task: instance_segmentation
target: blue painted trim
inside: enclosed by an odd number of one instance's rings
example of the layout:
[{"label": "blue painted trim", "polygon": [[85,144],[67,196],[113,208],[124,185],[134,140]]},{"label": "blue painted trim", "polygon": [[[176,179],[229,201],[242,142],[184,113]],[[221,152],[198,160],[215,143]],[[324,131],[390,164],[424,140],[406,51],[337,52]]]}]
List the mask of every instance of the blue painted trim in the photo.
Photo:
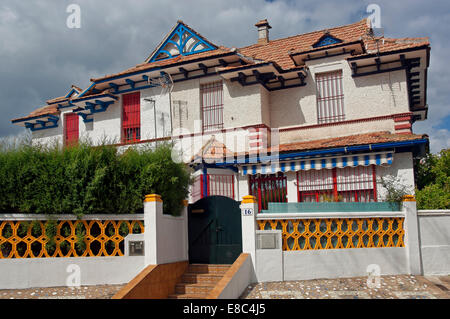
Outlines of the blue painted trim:
[{"label": "blue painted trim", "polygon": [[205,197],[208,196],[208,186],[207,171],[207,167],[205,166],[203,166],[203,193]]},{"label": "blue painted trim", "polygon": [[331,45],[334,44],[342,43],[342,40],[339,39],[330,35],[323,35],[314,45],[313,43],[313,48],[314,48]]},{"label": "blue painted trim", "polygon": [[84,94],[92,88],[96,83],[94,82],[92,83],[91,84],[91,85],[78,95],[78,98],[84,96]]},{"label": "blue painted trim", "polygon": [[[192,30],[181,23],[178,23],[174,30],[170,34],[165,41],[161,44],[159,48],[152,56],[149,61],[149,62],[159,61],[169,59],[174,57],[171,53],[166,50],[166,46],[170,43],[174,45],[180,53],[174,56],[182,55],[185,56],[198,53],[209,51],[218,49],[217,47],[206,41],[206,40],[199,36]],[[188,41],[194,37],[197,41],[196,45],[189,49],[189,51],[186,51],[186,45]],[[165,58],[157,58],[162,52],[168,56]],[[201,50],[195,50],[201,43],[205,48]],[[188,34],[188,37],[183,41],[183,35]],[[174,36],[178,36],[178,41],[174,41]]]},{"label": "blue painted trim", "polygon": [[59,120],[59,117],[54,115],[48,114],[46,115],[39,115],[31,117],[29,117],[25,119],[18,119],[10,121],[13,123],[25,122],[36,119],[41,118],[47,118],[47,117],[55,120]]},{"label": "blue painted trim", "polygon": [[125,78],[126,83],[130,85],[130,87],[134,89],[135,87],[135,82],[127,78],[126,80]]},{"label": "blue painted trim", "polygon": [[77,98],[71,101],[76,103],[80,102],[85,101],[102,98],[103,97],[107,97],[111,98],[115,100],[116,100],[120,99],[116,96],[110,93],[105,93],[105,94],[94,96],[88,96],[84,98]]}]

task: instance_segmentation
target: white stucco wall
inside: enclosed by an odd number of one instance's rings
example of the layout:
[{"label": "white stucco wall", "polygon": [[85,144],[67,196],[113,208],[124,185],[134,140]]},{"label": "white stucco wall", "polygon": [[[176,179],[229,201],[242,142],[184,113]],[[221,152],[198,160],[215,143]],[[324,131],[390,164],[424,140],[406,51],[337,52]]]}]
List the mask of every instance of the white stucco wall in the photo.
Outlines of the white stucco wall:
[{"label": "white stucco wall", "polygon": [[386,167],[384,166],[376,166],[377,182],[377,190],[378,200],[381,201],[385,198],[387,192],[380,182],[380,178],[384,177],[385,178],[393,177],[398,179],[403,185],[407,186],[407,190],[409,194],[414,195],[415,193],[414,171],[413,164],[412,153],[408,152],[403,153],[395,153],[394,156],[392,165]]},{"label": "white stucco wall", "polygon": [[449,275],[450,273],[450,210],[445,212],[431,211],[418,211],[418,219],[422,266],[424,275]]},{"label": "white stucco wall", "polygon": [[[352,120],[409,112],[405,71],[390,72],[369,76],[352,78],[349,63],[343,59],[347,56],[338,56],[319,60],[307,61],[309,69],[306,86],[270,92],[270,121],[272,128],[285,128],[318,124],[317,117],[316,86],[314,74],[318,73],[342,70],[343,78],[342,82],[344,95],[344,104],[345,120]],[[351,125],[322,127],[294,132],[284,132],[282,136],[282,142],[296,141],[349,135],[375,131],[389,131],[394,132],[394,125],[393,120],[357,123]]]},{"label": "white stucco wall", "polygon": [[74,274],[74,265],[79,269],[80,281],[80,285],[87,285],[124,284],[128,282],[138,274],[144,266],[144,256],[123,256],[119,257],[79,257],[57,258],[36,258],[0,259],[0,289],[23,289],[35,287],[48,287],[67,286],[68,282],[72,282],[69,277]]}]

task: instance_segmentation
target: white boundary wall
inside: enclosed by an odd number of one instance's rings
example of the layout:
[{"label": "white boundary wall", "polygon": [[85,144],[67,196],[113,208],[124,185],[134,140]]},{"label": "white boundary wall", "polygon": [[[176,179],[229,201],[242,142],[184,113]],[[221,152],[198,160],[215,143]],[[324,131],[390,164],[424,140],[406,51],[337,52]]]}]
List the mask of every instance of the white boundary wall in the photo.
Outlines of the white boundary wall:
[{"label": "white boundary wall", "polygon": [[[254,212],[258,211],[258,203],[247,203],[241,205],[242,213],[243,251],[251,255],[254,267],[254,282],[260,282],[315,279],[324,278],[337,278],[361,276],[367,276],[369,271],[368,266],[375,264],[382,275],[412,274],[417,275],[429,273],[431,267],[428,263],[435,264],[431,258],[425,263],[422,270],[421,259],[429,258],[427,254],[434,254],[434,258],[440,258],[439,263],[445,263],[441,268],[448,268],[449,262],[450,234],[444,230],[450,228],[450,215],[441,218],[445,218],[445,223],[441,221],[442,236],[437,239],[432,233],[428,234],[432,239],[440,241],[438,247],[433,246],[429,240],[420,248],[418,223],[428,228],[430,223],[440,223],[437,219],[433,222],[424,223],[418,218],[415,201],[404,201],[402,211],[396,212],[312,213],[262,214],[245,215],[244,210],[252,208]],[[281,231],[262,231],[256,230],[256,221],[260,219],[351,218],[368,218],[371,217],[404,217],[405,247],[379,248],[330,249],[303,251],[283,251],[281,243]],[[269,249],[261,249],[262,241],[261,234],[274,234],[273,246]],[[440,269],[441,273],[446,271],[450,274],[448,270]],[[445,256],[438,256],[447,252]],[[420,256],[425,252],[424,256]]]},{"label": "white boundary wall", "polygon": [[[163,214],[163,201],[149,201],[144,203],[144,214],[102,215],[87,215],[82,218],[86,220],[143,220],[145,228],[144,234],[130,234],[125,237],[125,256],[103,257],[62,257],[40,258],[24,258],[0,259],[0,289],[23,289],[36,287],[47,287],[68,286],[76,283],[81,285],[126,284],[137,275],[142,269],[151,264],[160,264],[188,260],[187,206],[182,211],[181,216],[175,217]],[[34,214],[4,214],[0,216],[0,221],[48,220],[49,216]],[[129,240],[144,240],[144,256],[129,256],[128,247]],[[53,215],[54,220],[77,220],[76,215]]]},{"label": "white boundary wall", "polygon": [[422,260],[423,273],[426,275],[446,275],[450,274],[450,210],[419,210],[418,215],[419,227],[420,245]]}]

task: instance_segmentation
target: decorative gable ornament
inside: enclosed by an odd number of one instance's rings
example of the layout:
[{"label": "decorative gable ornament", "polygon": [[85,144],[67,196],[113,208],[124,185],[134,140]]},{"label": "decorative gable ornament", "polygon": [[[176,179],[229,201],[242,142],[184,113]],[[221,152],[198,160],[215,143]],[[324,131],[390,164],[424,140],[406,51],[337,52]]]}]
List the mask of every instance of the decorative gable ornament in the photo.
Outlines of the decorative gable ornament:
[{"label": "decorative gable ornament", "polygon": [[335,37],[334,37],[328,33],[325,33],[314,45],[313,43],[313,48],[314,48],[331,45],[333,44],[337,44],[342,42],[343,41],[339,39]]},{"label": "decorative gable ornament", "polygon": [[148,62],[152,62],[172,58],[180,55],[184,56],[217,49],[217,47],[205,39],[196,32],[188,27],[182,22],[180,20],[173,30],[166,38],[153,54],[149,57]]}]

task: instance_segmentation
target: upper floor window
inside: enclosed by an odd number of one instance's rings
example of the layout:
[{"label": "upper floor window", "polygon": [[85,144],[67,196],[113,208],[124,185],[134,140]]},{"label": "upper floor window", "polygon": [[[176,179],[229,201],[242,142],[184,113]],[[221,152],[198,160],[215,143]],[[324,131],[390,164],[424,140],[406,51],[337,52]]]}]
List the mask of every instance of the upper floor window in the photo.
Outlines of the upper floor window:
[{"label": "upper floor window", "polygon": [[140,92],[131,93],[123,95],[122,118],[122,143],[140,141],[140,129],[141,125],[140,120]]},{"label": "upper floor window", "polygon": [[68,113],[64,115],[64,145],[66,146],[70,146],[78,143],[79,137],[79,118],[78,114],[74,113]]},{"label": "upper floor window", "polygon": [[320,124],[324,123],[337,122],[345,120],[344,103],[344,98],[342,82],[342,70],[316,74],[317,100],[318,123]]},{"label": "upper floor window", "polygon": [[206,84],[201,84],[200,89],[200,99],[201,111],[202,115],[203,131],[210,131],[223,129],[223,85],[222,81],[215,82]]}]

